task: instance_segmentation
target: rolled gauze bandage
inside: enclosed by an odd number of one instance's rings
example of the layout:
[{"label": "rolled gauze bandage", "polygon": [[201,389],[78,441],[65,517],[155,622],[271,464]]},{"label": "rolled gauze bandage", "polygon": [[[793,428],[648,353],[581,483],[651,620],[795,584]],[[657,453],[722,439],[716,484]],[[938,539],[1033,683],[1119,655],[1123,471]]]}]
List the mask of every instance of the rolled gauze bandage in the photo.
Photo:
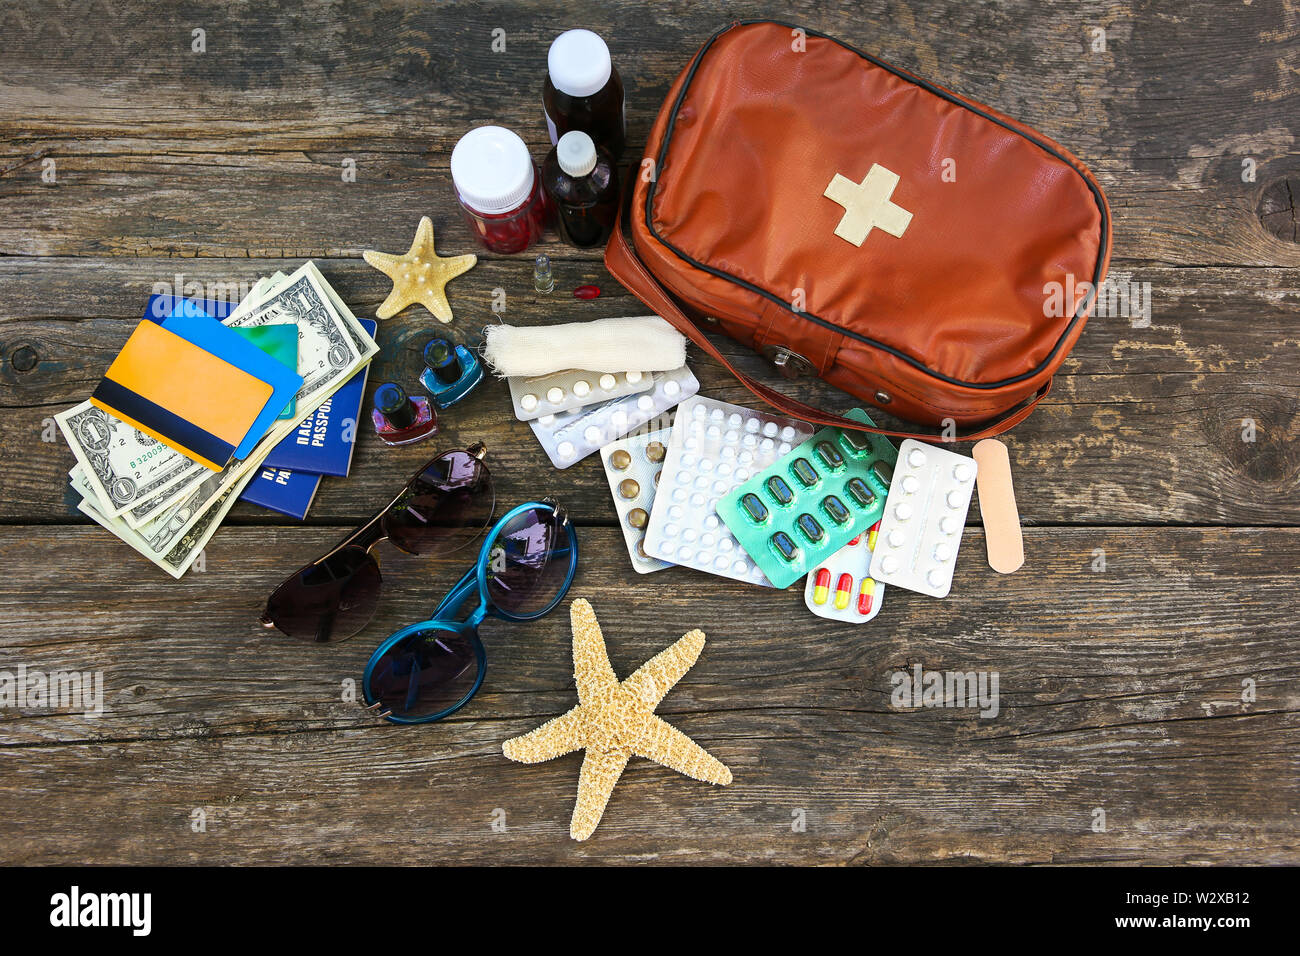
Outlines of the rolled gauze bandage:
[{"label": "rolled gauze bandage", "polygon": [[611,318],[539,327],[519,327],[497,324],[486,327],[484,358],[500,377],[538,376],[571,369],[599,372],[666,371],[681,368],[685,363],[685,337],[659,316]]}]

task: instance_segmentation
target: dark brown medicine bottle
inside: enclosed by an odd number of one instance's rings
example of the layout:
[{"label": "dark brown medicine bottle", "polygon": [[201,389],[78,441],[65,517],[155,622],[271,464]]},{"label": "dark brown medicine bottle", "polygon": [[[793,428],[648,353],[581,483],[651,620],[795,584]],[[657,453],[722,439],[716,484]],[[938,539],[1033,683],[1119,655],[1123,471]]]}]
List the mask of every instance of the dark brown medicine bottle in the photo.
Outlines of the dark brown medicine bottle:
[{"label": "dark brown medicine bottle", "polygon": [[626,126],[623,83],[611,61],[608,48],[603,39],[591,31],[578,29],[565,32],[554,40],[548,52],[548,72],[543,91],[544,108],[551,142],[554,146],[564,134],[572,130],[584,131],[616,160],[621,155],[626,139]]},{"label": "dark brown medicine bottle", "polygon": [[561,136],[557,145],[549,153],[543,164],[542,183],[556,210],[557,228],[562,238],[572,245],[580,247],[603,245],[612,233],[618,211],[619,191],[616,169],[610,156],[604,149],[598,149],[587,132],[572,130]]}]

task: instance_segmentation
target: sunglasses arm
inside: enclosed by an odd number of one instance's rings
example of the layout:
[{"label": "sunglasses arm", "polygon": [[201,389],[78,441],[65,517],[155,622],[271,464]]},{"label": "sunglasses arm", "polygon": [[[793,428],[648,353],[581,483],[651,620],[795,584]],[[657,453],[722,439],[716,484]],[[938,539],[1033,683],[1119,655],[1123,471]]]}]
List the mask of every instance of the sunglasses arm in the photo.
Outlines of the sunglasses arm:
[{"label": "sunglasses arm", "polygon": [[458,618],[464,604],[472,597],[477,597],[477,564],[468,570],[439,604],[431,616],[431,620],[444,620]]}]

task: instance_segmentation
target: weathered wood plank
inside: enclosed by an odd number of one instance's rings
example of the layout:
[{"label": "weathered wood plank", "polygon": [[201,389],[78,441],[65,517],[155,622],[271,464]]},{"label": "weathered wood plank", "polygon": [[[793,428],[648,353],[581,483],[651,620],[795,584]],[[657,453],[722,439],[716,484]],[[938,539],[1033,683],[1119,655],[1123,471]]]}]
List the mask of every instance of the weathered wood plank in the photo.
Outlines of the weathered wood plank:
[{"label": "weathered wood plank", "polygon": [[[1051,737],[980,748],[907,745],[851,727],[798,729],[796,712],[747,712],[703,716],[671,714],[672,721],[731,764],[736,781],[727,788],[711,788],[640,760],[627,770],[594,837],[574,844],[567,832],[581,757],[574,754],[537,767],[512,764],[499,754],[500,739],[531,729],[534,722],[479,723],[460,736],[427,729],[419,741],[400,741],[398,729],[242,737],[219,741],[117,744],[0,752],[6,778],[15,788],[0,824],[5,864],[360,864],[381,865],[609,863],[966,864],[1295,864],[1299,854],[1292,808],[1259,805],[1260,779],[1294,773],[1285,751],[1267,746],[1294,747],[1296,721],[1276,715],[1197,719],[1147,733],[1124,729],[1096,733],[1086,754]],[[1097,809],[1105,810],[1106,833],[1091,831]],[[193,833],[196,810],[202,812],[206,832]],[[791,831],[798,814],[807,832]]]},{"label": "weathered wood plank", "polygon": [[[64,156],[55,151],[59,180],[51,185],[40,183],[40,163],[31,163],[0,179],[0,254],[208,257],[356,257],[363,249],[393,247],[422,213],[453,223],[456,241],[468,241],[467,229],[458,221],[446,158],[454,139],[435,160],[424,147],[406,153],[373,155],[344,144],[320,142],[306,156],[299,152],[169,156],[170,143],[140,144],[122,156]],[[1275,218],[1292,216],[1289,210],[1273,210],[1262,220],[1266,192],[1300,180],[1300,156],[1288,142],[1226,156],[1195,157],[1188,164],[1217,167],[1199,171],[1210,182],[1190,185],[1144,180],[1140,174],[1094,161],[1094,169],[1113,207],[1114,262],[1155,262],[1180,265],[1300,266],[1300,244],[1280,237]],[[1221,166],[1240,161],[1247,152],[1258,164],[1257,183],[1227,181]],[[598,250],[576,254],[550,232],[536,250],[596,259]],[[343,160],[358,162],[358,181],[341,181]],[[539,161],[547,150],[534,144],[532,151]]]},{"label": "weathered wood plank", "polygon": [[[1300,273],[1295,270],[1172,269],[1151,267],[1119,275],[1126,282],[1151,283],[1151,326],[1135,328],[1128,317],[1093,319],[1041,409],[1010,436],[1021,510],[1027,521],[1043,524],[1190,523],[1293,524],[1300,520],[1300,463],[1292,452],[1300,432],[1300,355],[1296,305],[1300,300]],[[220,295],[295,261],[40,259],[0,259],[0,444],[21,466],[0,472],[0,521],[62,521],[78,517],[63,478],[73,459],[49,423],[56,412],[85,398],[129,334],[154,283]],[[439,446],[484,439],[507,499],[556,491],[583,517],[605,520],[613,517],[602,469],[594,458],[562,472],[554,472],[526,425],[513,420],[505,384],[488,381],[474,397],[443,416]],[[531,325],[646,311],[594,262],[558,260],[556,294],[540,297],[531,288],[531,271],[521,262],[486,261],[450,286],[457,334],[472,332],[492,320],[492,290],[505,289],[504,320]],[[431,453],[427,444],[398,451],[385,448],[364,427],[350,479],[325,481],[313,509],[314,520],[358,519]],[[387,379],[413,384],[420,366],[419,349],[436,324],[418,307],[382,324],[370,388]],[[358,314],[370,314],[387,293],[387,279],[358,260],[328,260],[321,267]],[[755,402],[729,374],[693,351],[692,363],[706,394],[743,404]],[[798,397],[841,410],[851,406],[850,397],[812,381],[788,386]],[[775,379],[767,363],[728,340],[720,340],[726,352],[754,374]],[[577,302],[566,290],[594,281],[609,293],[595,302]],[[259,509],[240,505],[231,520],[280,521]],[[1255,421],[1254,442],[1242,441],[1245,419]]]},{"label": "weathered wood plank", "polygon": [[[983,564],[979,530],[969,533],[952,597],[942,602],[891,589],[877,621],[861,629],[817,621],[803,611],[798,591],[775,592],[677,569],[637,578],[635,592],[613,529],[580,529],[585,558],[571,594],[590,598],[602,619],[615,667],[624,674],[689,627],[705,628],[710,640],[698,664],[666,700],[661,711],[732,766],[737,782],[719,791],[634,763],[592,843],[574,847],[566,836],[578,758],[531,767],[508,764],[499,743],[572,705],[566,613],[526,625],[488,624],[489,681],[467,709],[437,727],[399,728],[367,720],[338,698],[380,636],[431,606],[463,559],[385,559],[387,592],[377,621],[350,643],[320,649],[251,630],[250,619],[273,581],[338,530],[225,529],[209,548],[208,570],[173,586],[95,529],[0,530],[0,666],[104,671],[108,712],[98,718],[6,712],[0,726],[0,843],[6,863],[236,861],[487,862],[503,860],[878,862],[983,861],[1300,862],[1294,819],[1300,670],[1292,576],[1300,550],[1297,530],[1032,529],[1027,537],[1028,566],[1015,576],[997,577]],[[918,664],[929,670],[992,670],[1000,673],[1000,711],[992,720],[961,709],[900,710],[890,705],[891,674]],[[30,590],[32,555],[54,569],[39,592]],[[208,834],[190,833],[194,809],[208,813]],[[1095,807],[1106,809],[1107,833],[1091,831]],[[489,829],[495,808],[506,810],[506,834]],[[792,812],[806,811],[808,832],[791,832]],[[1107,571],[1092,571],[1094,548],[1107,552]],[[1255,681],[1256,700],[1242,704],[1245,679]],[[753,622],[787,620],[788,628],[753,627]]]},{"label": "weathered wood plank", "polygon": [[[549,40],[564,21],[552,3],[530,2],[501,6],[388,2],[359,9],[302,1],[236,21],[215,5],[147,17],[118,4],[87,17],[78,6],[23,3],[7,6],[0,41],[7,68],[0,95],[0,253],[249,256],[351,255],[389,239],[388,224],[454,209],[446,164],[453,141],[469,126],[498,121],[522,132],[539,156],[546,147],[538,94]],[[792,16],[1004,110],[1058,138],[1095,168],[1115,207],[1117,258],[1188,264],[1300,265],[1294,233],[1260,217],[1285,215],[1266,199],[1300,172],[1293,125],[1296,55],[1282,0],[1246,4],[1227,16],[1214,0],[1184,4],[1173,17],[1154,4],[1008,2],[974,5],[954,0],[917,5],[877,1],[842,9],[832,4],[800,4]],[[660,5],[625,16],[616,8],[570,16],[604,32],[627,82],[632,143],[642,142],[669,84],[701,41],[728,19],[753,14],[746,4]],[[207,29],[208,53],[190,53],[193,28]],[[357,161],[357,182],[342,183],[341,162]],[[56,163],[56,182],[41,181],[46,158]],[[491,49],[496,28],[506,30],[506,51]],[[1106,29],[1105,50],[1093,50],[1097,28]],[[62,56],[46,57],[44,43],[58,41]],[[1253,179],[1242,181],[1246,160],[1253,164]]]}]

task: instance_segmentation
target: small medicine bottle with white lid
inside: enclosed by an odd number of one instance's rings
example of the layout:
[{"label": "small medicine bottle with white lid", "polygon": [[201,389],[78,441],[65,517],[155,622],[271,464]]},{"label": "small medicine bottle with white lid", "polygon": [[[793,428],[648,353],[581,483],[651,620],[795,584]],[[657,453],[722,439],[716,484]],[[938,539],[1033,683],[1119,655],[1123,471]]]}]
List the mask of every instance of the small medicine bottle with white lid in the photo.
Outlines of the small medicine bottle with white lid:
[{"label": "small medicine bottle with white lid", "polygon": [[458,141],[451,154],[450,167],[463,218],[479,242],[490,251],[501,253],[519,253],[541,238],[550,211],[534,162],[523,140],[515,133],[502,127],[489,125],[470,130]]},{"label": "small medicine bottle with white lid", "polygon": [[556,224],[562,239],[576,247],[591,247],[604,244],[612,233],[617,217],[620,196],[616,167],[605,149],[598,149],[589,134],[573,129],[563,135],[544,161],[542,169],[543,186],[556,211]]},{"label": "small medicine bottle with white lid", "polygon": [[588,133],[598,146],[605,148],[616,160],[622,152],[626,138],[624,88],[619,74],[612,64],[607,45],[601,37],[589,30],[577,29],[560,34],[551,44],[548,55],[548,71],[543,92],[544,107],[551,143],[557,144],[561,136],[574,129]]}]

